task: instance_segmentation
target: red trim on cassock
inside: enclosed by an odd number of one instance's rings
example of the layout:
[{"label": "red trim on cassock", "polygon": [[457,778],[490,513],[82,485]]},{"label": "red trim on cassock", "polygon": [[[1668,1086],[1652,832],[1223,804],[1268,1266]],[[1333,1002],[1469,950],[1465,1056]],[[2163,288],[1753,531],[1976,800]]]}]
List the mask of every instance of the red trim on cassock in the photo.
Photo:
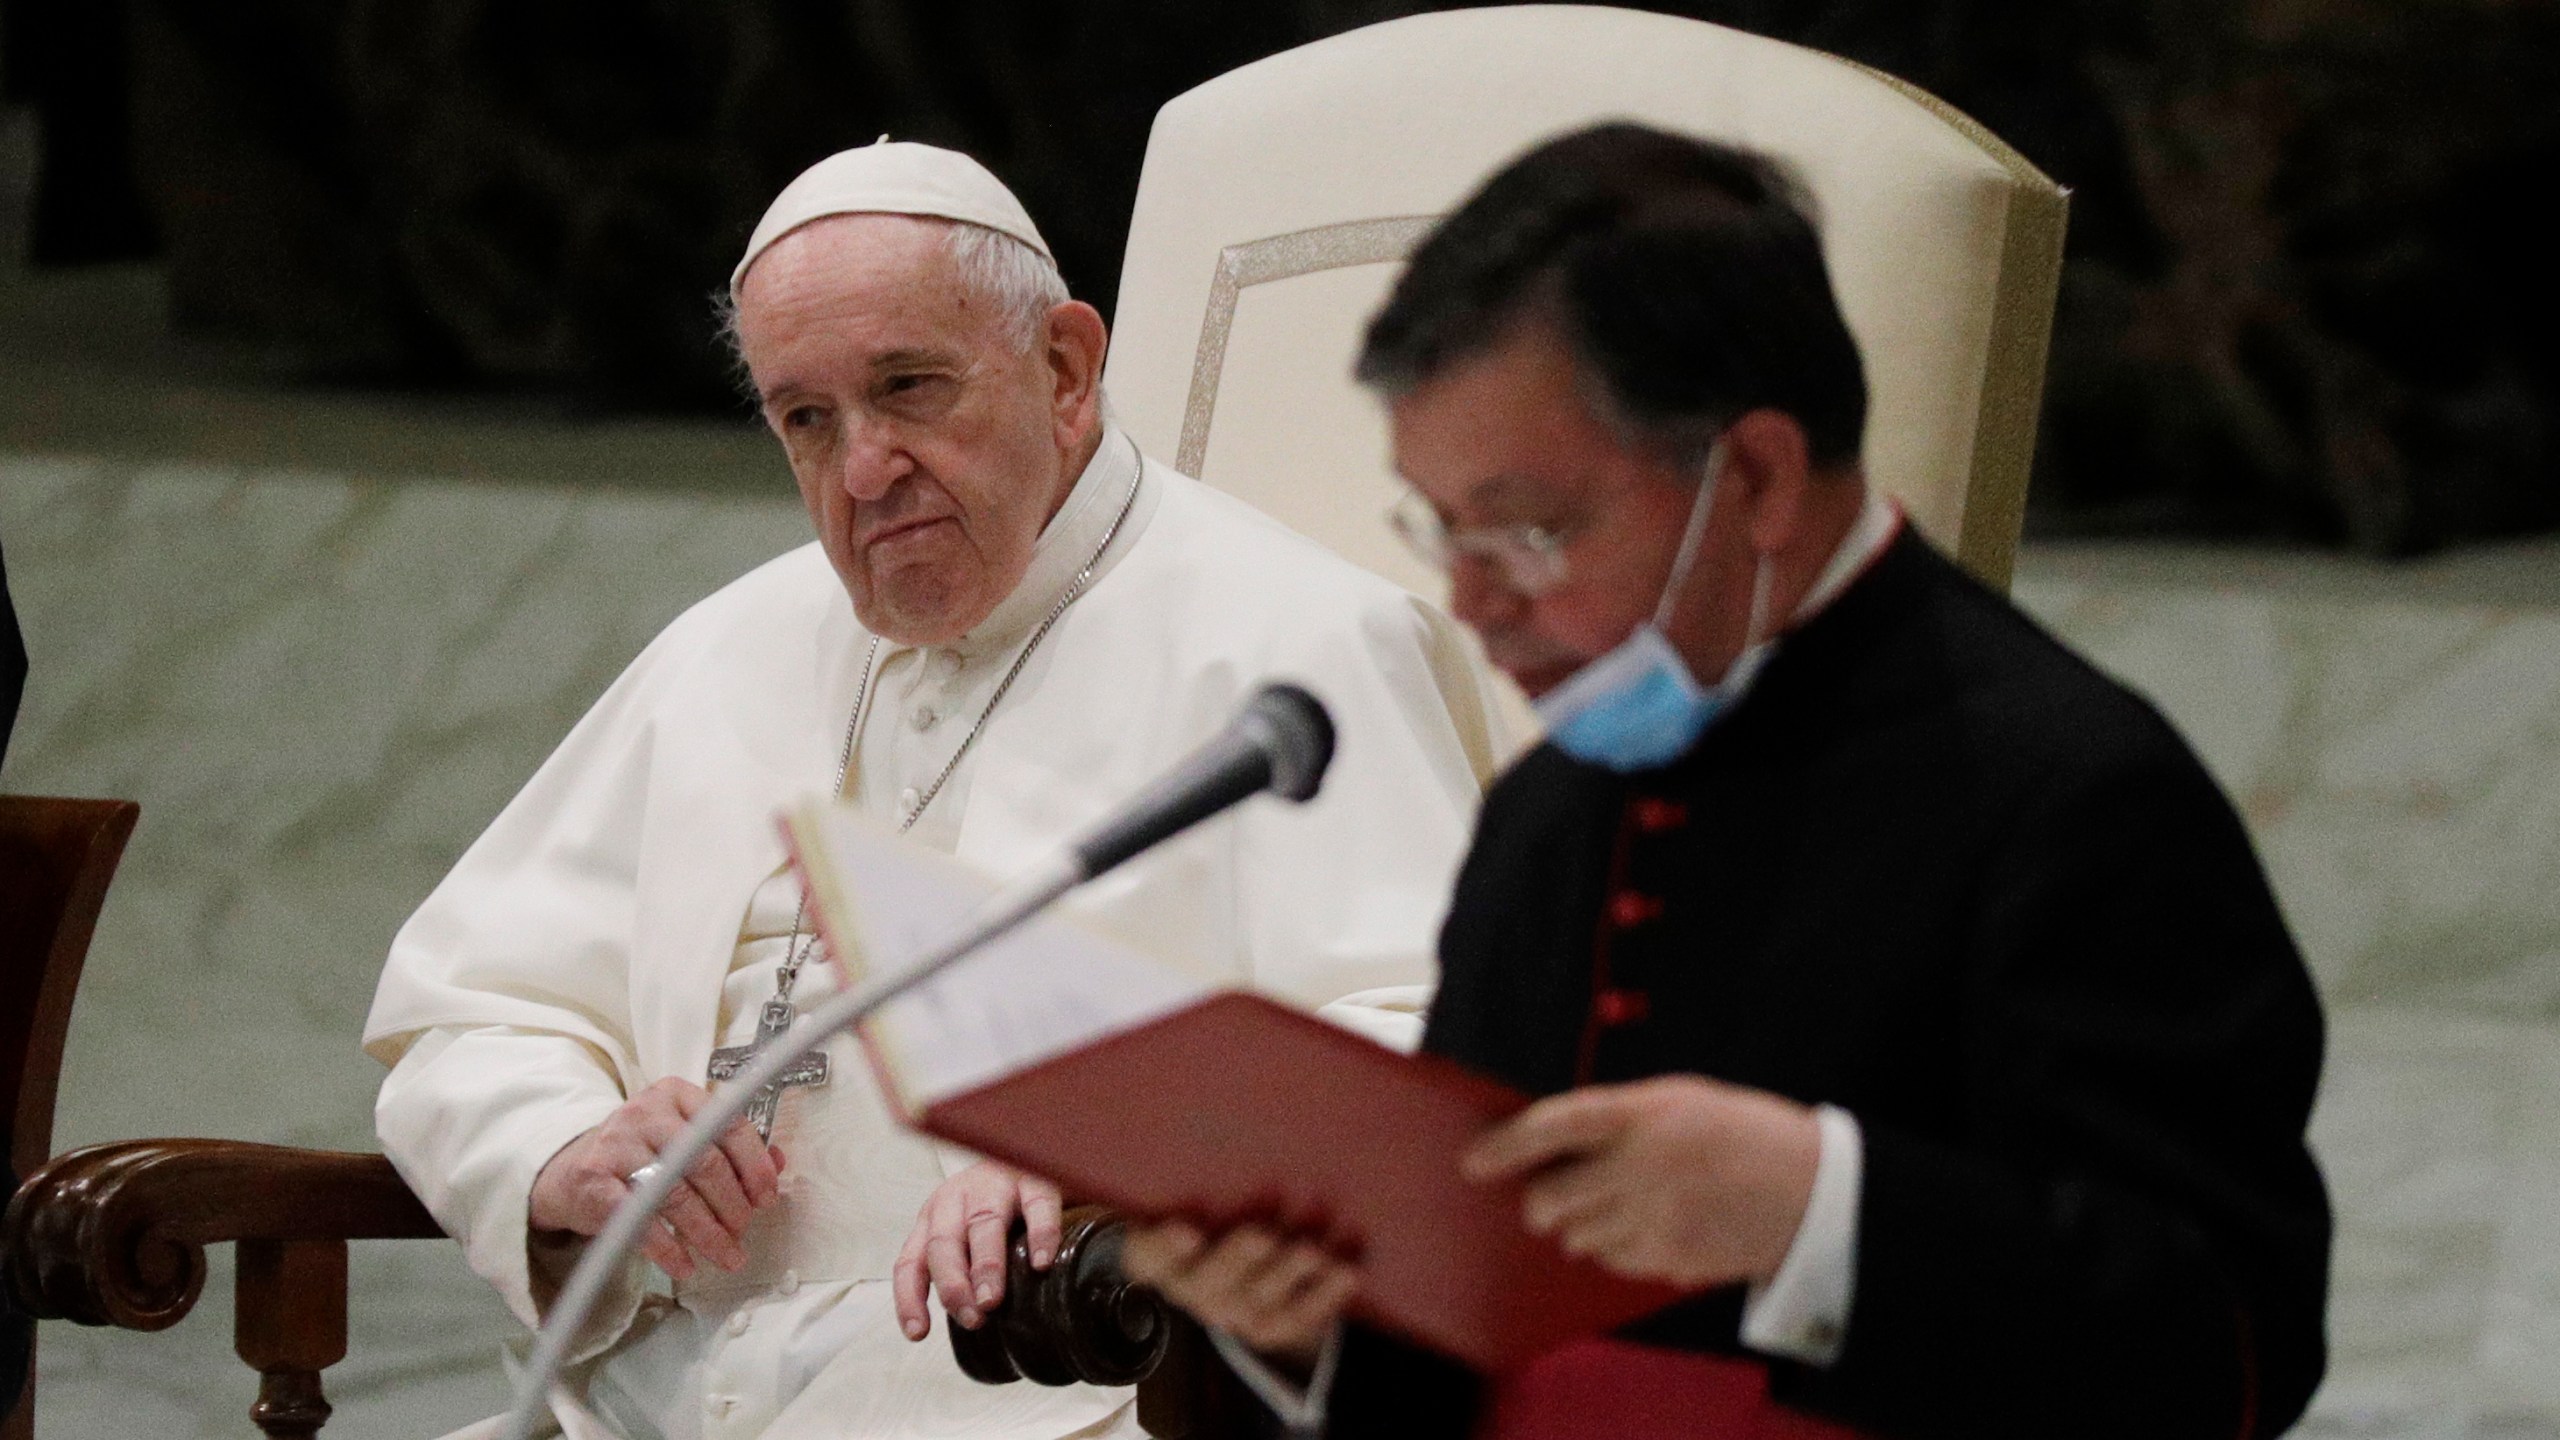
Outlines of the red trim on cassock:
[{"label": "red trim on cassock", "polygon": [[2259,1366],[2253,1328],[2246,1307],[2235,1307],[2235,1319],[2242,1378],[2241,1416],[2237,1434],[2238,1440],[2254,1440],[2258,1433],[2260,1390]]},{"label": "red trim on cassock", "polygon": [[1619,927],[1613,900],[1626,890],[1636,824],[1633,805],[1623,806],[1593,944],[1591,992],[1576,1063],[1575,1088],[1591,1085],[1602,1033],[1612,1024],[1601,998],[1616,992],[1611,977],[1612,938]]}]

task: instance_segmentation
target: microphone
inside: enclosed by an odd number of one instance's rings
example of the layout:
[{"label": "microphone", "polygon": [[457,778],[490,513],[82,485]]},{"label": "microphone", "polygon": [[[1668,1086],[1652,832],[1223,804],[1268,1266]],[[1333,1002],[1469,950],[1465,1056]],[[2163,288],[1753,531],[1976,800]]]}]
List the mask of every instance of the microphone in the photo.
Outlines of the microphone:
[{"label": "microphone", "polygon": [[1303,802],[1316,793],[1334,750],[1334,727],[1325,708],[1308,690],[1278,682],[1263,687],[1219,734],[1124,806],[1119,814],[1070,847],[1082,880],[1097,876],[1176,834],[1266,789],[1291,801]]}]

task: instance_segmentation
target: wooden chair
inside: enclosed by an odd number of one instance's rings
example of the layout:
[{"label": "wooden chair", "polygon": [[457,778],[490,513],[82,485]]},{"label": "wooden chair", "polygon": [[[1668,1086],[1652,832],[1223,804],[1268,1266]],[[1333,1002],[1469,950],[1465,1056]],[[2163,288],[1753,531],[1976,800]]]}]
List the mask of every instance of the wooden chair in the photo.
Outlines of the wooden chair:
[{"label": "wooden chair", "polygon": [[[1498,166],[1542,138],[1606,118],[1627,118],[1751,147],[1792,164],[1812,193],[1843,312],[1863,351],[1872,395],[1866,454],[1869,478],[1977,577],[2005,589],[2020,529],[2061,259],[2067,199],[2059,187],[1978,124],[1909,84],[1836,57],[1694,20],[1587,6],[1522,5],[1421,15],[1356,30],[1245,66],[1172,100],[1158,113],[1140,181],[1105,380],[1118,418],[1146,451],[1245,499],[1353,560],[1436,600],[1443,584],[1395,543],[1381,517],[1395,495],[1381,407],[1349,378],[1360,334],[1415,240]],[[1092,1338],[1001,1319],[974,1342],[995,1351],[972,1370],[1002,1377],[1007,1356],[1023,1374],[1091,1349]],[[1195,1375],[1178,1384],[1209,1434],[1232,1434],[1234,1389]],[[1092,1276],[1024,1275],[1006,1307],[1071,1316],[1054,1289],[1101,1284]],[[1094,1217],[1097,1254],[1115,1221]]]},{"label": "wooden chair", "polygon": [[[76,986],[105,893],[138,816],[138,806],[125,802],[0,796],[0,1123],[4,1123],[10,1176],[27,1175],[49,1156],[62,1049]],[[19,1399],[0,1423],[0,1440],[29,1440],[32,1434],[33,1355],[30,1351]]]},{"label": "wooden chair", "polygon": [[[140,809],[131,802],[0,796],[0,1080],[11,1121],[11,1169],[26,1176],[0,1224],[0,1265],[15,1303],[33,1316],[140,1330],[163,1330],[188,1315],[204,1283],[206,1245],[237,1245],[235,1346],[262,1378],[251,1418],[269,1436],[312,1436],[329,1415],[319,1373],[345,1355],[346,1243],[349,1239],[436,1237],[442,1234],[382,1157],[214,1140],[137,1140],[91,1146],[48,1160],[63,1045],[81,969],[106,892]],[[0,1430],[0,1440],[33,1440],[33,1375],[26,1392]]]}]

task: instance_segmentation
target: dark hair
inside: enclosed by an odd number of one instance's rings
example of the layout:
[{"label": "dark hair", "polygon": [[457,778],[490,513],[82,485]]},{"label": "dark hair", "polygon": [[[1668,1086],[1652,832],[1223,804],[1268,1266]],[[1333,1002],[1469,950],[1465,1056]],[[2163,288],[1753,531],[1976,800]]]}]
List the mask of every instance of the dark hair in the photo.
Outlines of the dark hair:
[{"label": "dark hair", "polygon": [[1724,423],[1764,406],[1790,414],[1804,428],[1816,467],[1850,464],[1859,455],[1867,401],[1862,362],[1833,295],[1815,227],[1791,177],[1773,162],[1752,152],[1618,121],[1546,141],[1504,167],[1426,237],[1366,333],[1357,378],[1389,394],[1403,394],[1500,340],[1522,317],[1545,311],[1557,324],[1617,421],[1646,441],[1695,459]]}]

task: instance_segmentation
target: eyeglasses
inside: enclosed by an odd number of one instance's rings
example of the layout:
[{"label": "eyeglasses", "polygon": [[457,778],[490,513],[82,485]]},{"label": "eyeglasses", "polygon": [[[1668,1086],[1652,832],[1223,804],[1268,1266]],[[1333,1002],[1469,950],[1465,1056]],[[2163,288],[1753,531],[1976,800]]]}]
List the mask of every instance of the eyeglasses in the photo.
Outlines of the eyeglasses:
[{"label": "eyeglasses", "polygon": [[1564,547],[1571,536],[1551,527],[1529,524],[1493,527],[1451,529],[1420,493],[1408,489],[1387,511],[1389,525],[1412,552],[1425,563],[1446,574],[1461,556],[1473,556],[1495,566],[1507,586],[1521,595],[1533,598],[1553,589],[1566,578]]}]

